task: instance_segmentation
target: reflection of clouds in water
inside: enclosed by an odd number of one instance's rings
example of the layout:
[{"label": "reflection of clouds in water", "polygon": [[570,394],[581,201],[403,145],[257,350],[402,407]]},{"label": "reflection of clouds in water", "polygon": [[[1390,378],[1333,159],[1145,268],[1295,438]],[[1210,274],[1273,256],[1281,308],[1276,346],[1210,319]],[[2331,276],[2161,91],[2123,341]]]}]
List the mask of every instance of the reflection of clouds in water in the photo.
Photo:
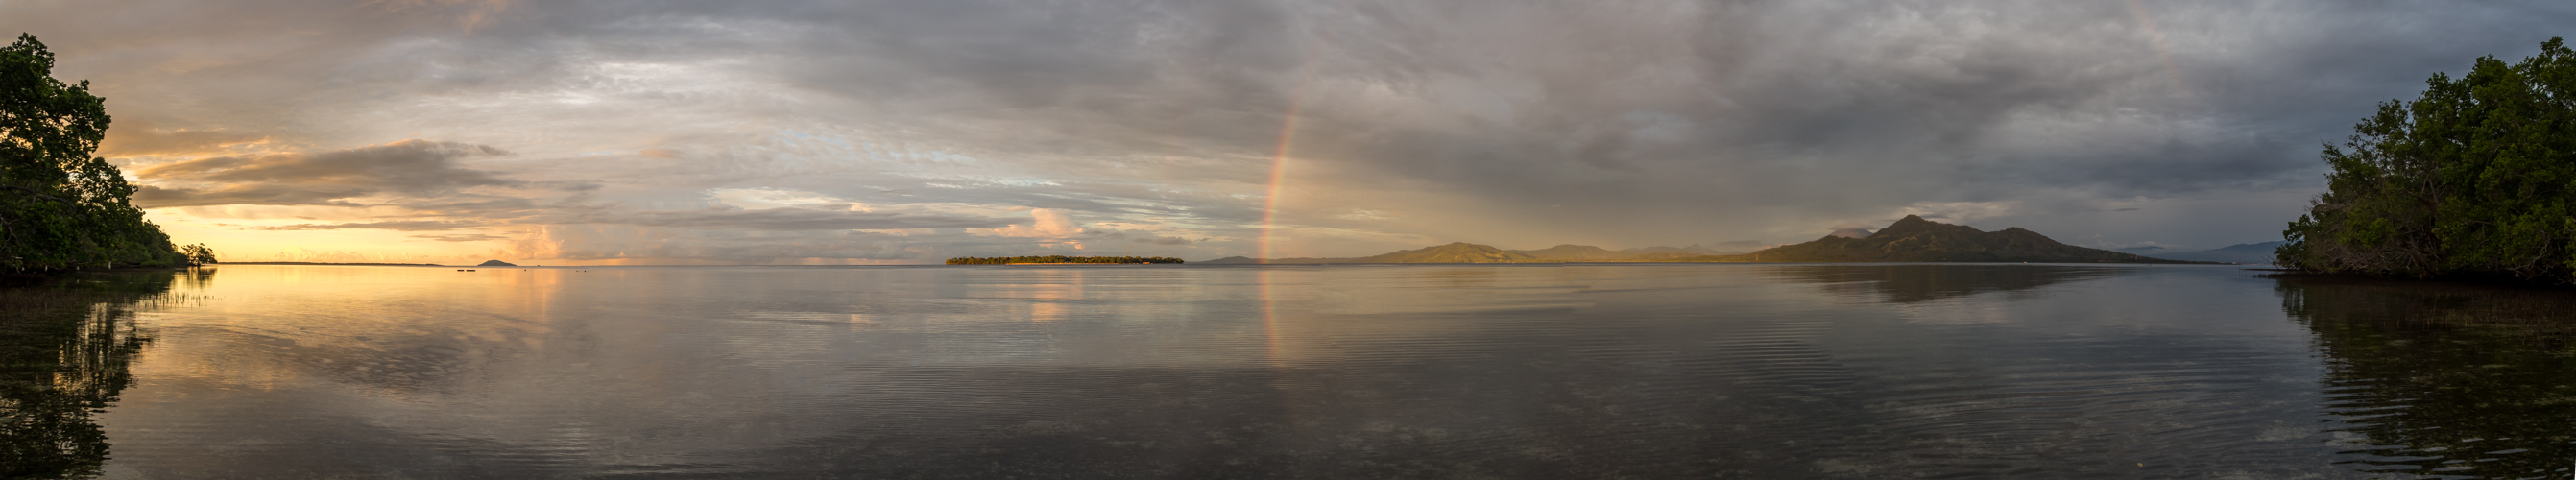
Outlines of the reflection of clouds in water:
[{"label": "reflection of clouds in water", "polygon": [[1920,302],[1899,305],[1899,310],[1903,312],[1908,320],[1917,322],[1951,324],[1996,323],[2018,320],[2013,315],[2016,311],[2005,306],[1981,302]]},{"label": "reflection of clouds in water", "polygon": [[[438,269],[248,266],[227,272],[204,306],[165,316],[170,329],[198,329],[155,353],[151,388],[133,390],[111,424],[137,431],[128,464],[146,475],[214,468],[314,476],[394,469],[421,476],[571,476],[616,473],[725,476],[936,477],[1052,476],[1081,471],[1117,476],[1238,477],[1284,472],[1331,477],[1483,476],[1810,477],[1857,469],[1979,476],[2013,468],[2050,468],[2095,477],[2112,456],[2180,467],[2224,453],[2245,471],[2275,473],[2320,466],[2312,441],[2251,444],[2275,418],[2302,418],[2282,391],[2307,388],[2244,373],[2307,360],[2298,332],[2278,322],[2211,321],[2176,329],[2221,333],[2219,341],[2179,340],[2101,316],[2057,315],[2105,304],[2106,289],[2044,289],[2017,281],[1941,280],[1915,303],[1859,302],[1818,286],[1887,283],[1884,272],[1826,268],[1820,282],[1782,282],[1779,268],[1740,265],[1658,266],[1154,267],[1126,268],[602,268],[587,272],[471,274]],[[1890,311],[1979,301],[2056,321],[1962,326],[1903,321]],[[336,372],[337,364],[404,363],[403,375]],[[2168,300],[2133,309],[2161,317],[2200,319]],[[228,362],[257,367],[263,378],[216,375]],[[2245,338],[2290,339],[2270,351],[2232,343]],[[2092,280],[2143,286],[2149,275],[2108,275]],[[1992,291],[2047,292],[2023,297],[1972,295]],[[213,453],[198,447],[217,441],[240,447]]]}]

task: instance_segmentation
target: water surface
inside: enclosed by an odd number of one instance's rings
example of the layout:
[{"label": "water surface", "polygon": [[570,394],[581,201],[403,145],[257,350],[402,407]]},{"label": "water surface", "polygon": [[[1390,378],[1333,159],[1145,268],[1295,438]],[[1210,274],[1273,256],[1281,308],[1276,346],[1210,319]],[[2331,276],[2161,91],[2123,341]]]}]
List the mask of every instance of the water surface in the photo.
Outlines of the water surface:
[{"label": "water surface", "polygon": [[13,471],[127,478],[1273,478],[1978,478],[2002,476],[2144,478],[2519,478],[2568,475],[2576,373],[2555,313],[2576,307],[2566,292],[2265,277],[2236,267],[2016,265],[1735,265],[741,268],[440,268],[238,265],[207,272],[76,276],[80,281],[0,289],[0,297],[45,300],[48,323],[10,318],[0,392],[17,422],[1,432]]}]

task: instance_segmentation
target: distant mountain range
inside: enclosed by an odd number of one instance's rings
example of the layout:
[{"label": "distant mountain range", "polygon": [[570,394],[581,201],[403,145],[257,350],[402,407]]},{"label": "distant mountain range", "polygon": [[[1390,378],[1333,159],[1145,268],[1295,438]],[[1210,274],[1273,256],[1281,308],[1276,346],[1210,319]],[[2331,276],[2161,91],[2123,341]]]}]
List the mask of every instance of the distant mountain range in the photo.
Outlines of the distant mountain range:
[{"label": "distant mountain range", "polygon": [[2192,263],[2184,259],[2160,258],[2062,244],[2038,233],[2016,227],[1989,233],[1966,226],[1939,223],[1910,215],[1872,234],[1859,229],[1845,229],[1814,241],[1745,253],[1722,252],[1696,245],[1688,247],[1651,247],[1613,251],[1599,247],[1567,244],[1536,250],[1509,250],[1462,242],[1358,258],[1286,258],[1263,261],[1242,256],[1191,263],[1216,265],[1235,264],[1485,263],[1640,262],[2029,262],[2066,263]]},{"label": "distant mountain range", "polygon": [[2160,247],[2138,247],[2119,249],[2117,251],[2164,259],[2232,263],[2271,263],[2274,259],[2273,255],[2274,249],[2286,242],[2280,241],[2240,244],[2215,249],[2200,251],[2176,252]]},{"label": "distant mountain range", "polygon": [[1538,250],[1505,250],[1486,245],[1457,242],[1449,244],[1395,252],[1367,257],[1339,258],[1283,258],[1264,262],[1251,258],[1238,256],[1198,262],[1191,264],[1341,264],[1426,263],[1538,263],[1671,261],[1679,259],[1730,253],[1696,245],[1685,247],[1647,247],[1613,251],[1599,247],[1567,244]]},{"label": "distant mountain range", "polygon": [[2030,262],[2053,263],[2185,263],[2189,262],[2063,244],[2038,233],[2017,227],[1991,232],[1980,231],[1972,227],[1933,222],[1911,214],[1885,228],[1858,238],[1839,235],[1829,235],[1814,241],[1762,250],[1747,254],[1691,258],[1685,261],[1754,262]]}]

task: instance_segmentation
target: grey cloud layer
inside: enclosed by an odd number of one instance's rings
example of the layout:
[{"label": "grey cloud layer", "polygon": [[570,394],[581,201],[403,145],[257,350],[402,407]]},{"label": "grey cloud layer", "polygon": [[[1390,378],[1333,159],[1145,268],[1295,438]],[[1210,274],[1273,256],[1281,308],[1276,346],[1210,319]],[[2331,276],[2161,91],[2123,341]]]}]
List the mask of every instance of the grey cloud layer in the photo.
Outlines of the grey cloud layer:
[{"label": "grey cloud layer", "polygon": [[438,197],[473,187],[516,187],[528,185],[488,171],[464,168],[456,162],[465,157],[505,155],[509,153],[492,147],[451,142],[408,140],[382,145],[312,153],[281,153],[251,157],[219,156],[135,168],[137,177],[173,187],[151,186],[138,193],[137,205],[144,208],[242,204],[265,205],[353,205],[347,199],[377,195],[396,195],[413,198]]},{"label": "grey cloud layer", "polygon": [[955,216],[839,211],[798,208],[782,208],[747,210],[737,207],[724,206],[704,209],[680,211],[647,211],[542,219],[540,223],[578,224],[582,223],[638,225],[687,229],[729,229],[775,231],[882,230],[949,228],[993,228],[1011,225],[1014,221],[1001,219]]},{"label": "grey cloud layer", "polygon": [[[535,182],[519,180],[497,172],[464,167],[460,159],[509,155],[494,147],[453,142],[406,140],[383,145],[310,153],[210,157],[138,168],[135,175],[147,181],[180,187],[147,186],[137,196],[138,207],[155,208],[213,205],[283,205],[360,206],[352,199],[364,199],[402,208],[418,219],[269,226],[254,229],[277,231],[358,229],[441,231],[487,227],[503,224],[610,224],[697,229],[788,231],[990,228],[1012,225],[1012,220],[968,216],[796,208],[747,209],[729,206],[672,211],[639,210],[577,201],[542,203],[539,198],[464,192],[477,187],[549,187],[553,190],[579,192],[597,189],[596,185],[579,182]],[[488,238],[463,235],[422,237],[446,242]]]},{"label": "grey cloud layer", "polygon": [[[1244,254],[1287,114],[1297,112],[1281,221],[1316,231],[1377,232],[1399,240],[1351,240],[1318,255],[1374,254],[1400,241],[1476,241],[1523,248],[1573,242],[1617,246],[1810,239],[1844,223],[1883,221],[1922,205],[1987,205],[1980,227],[2019,225],[2061,236],[2219,244],[2261,240],[2316,182],[2314,152],[2380,100],[2411,95],[2423,77],[2489,53],[2514,58],[2576,21],[2576,8],[2554,3],[1896,1],[1326,2],[1323,1],[757,2],[606,1],[319,9],[293,1],[243,1],[204,15],[306,34],[293,36],[181,23],[178,14],[98,19],[72,15],[70,3],[0,5],[0,15],[64,25],[41,35],[98,76],[172,65],[191,54],[229,60],[192,71],[189,85],[104,82],[111,102],[209,98],[136,113],[155,131],[126,143],[137,153],[260,137],[319,147],[380,144],[404,129],[522,152],[507,176],[430,161],[430,148],[368,153],[386,165],[332,163],[326,154],[288,156],[319,170],[261,170],[265,157],[226,157],[147,167],[141,175],[200,183],[145,191],[148,205],[334,205],[379,192],[426,198],[517,181],[596,182],[601,202],[692,202],[712,188],[792,188],[875,205],[1008,205],[1066,210],[1085,221],[1184,225],[1142,242],[1206,256]],[[693,206],[617,216],[532,202],[522,217],[540,223],[614,223],[686,230],[988,227],[995,219],[793,209],[734,211]],[[649,251],[740,257],[825,250],[758,246],[781,238],[674,235]],[[869,255],[920,254],[909,242],[1006,254],[1036,246],[989,239],[867,236]],[[321,172],[389,178],[423,175],[423,183],[363,183]],[[2168,215],[2105,220],[2099,211],[2140,208]],[[204,8],[136,0],[133,10]],[[1161,243],[1206,234],[1238,241]]]}]

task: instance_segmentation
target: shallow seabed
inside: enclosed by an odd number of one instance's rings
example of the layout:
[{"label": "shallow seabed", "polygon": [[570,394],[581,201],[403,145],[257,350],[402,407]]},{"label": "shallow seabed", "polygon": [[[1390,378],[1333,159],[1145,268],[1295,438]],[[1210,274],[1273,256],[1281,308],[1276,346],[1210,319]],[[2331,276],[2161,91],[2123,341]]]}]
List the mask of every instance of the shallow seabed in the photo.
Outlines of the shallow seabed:
[{"label": "shallow seabed", "polygon": [[2240,267],[2048,265],[1745,265],[478,268],[240,265],[199,272],[74,276],[75,281],[0,289],[0,300],[47,305],[49,314],[7,317],[0,410],[19,420],[0,432],[9,473],[142,478],[1264,478],[2529,478],[2565,478],[2576,455],[2576,368],[2555,312],[2576,312],[2569,292],[2266,277]]}]

